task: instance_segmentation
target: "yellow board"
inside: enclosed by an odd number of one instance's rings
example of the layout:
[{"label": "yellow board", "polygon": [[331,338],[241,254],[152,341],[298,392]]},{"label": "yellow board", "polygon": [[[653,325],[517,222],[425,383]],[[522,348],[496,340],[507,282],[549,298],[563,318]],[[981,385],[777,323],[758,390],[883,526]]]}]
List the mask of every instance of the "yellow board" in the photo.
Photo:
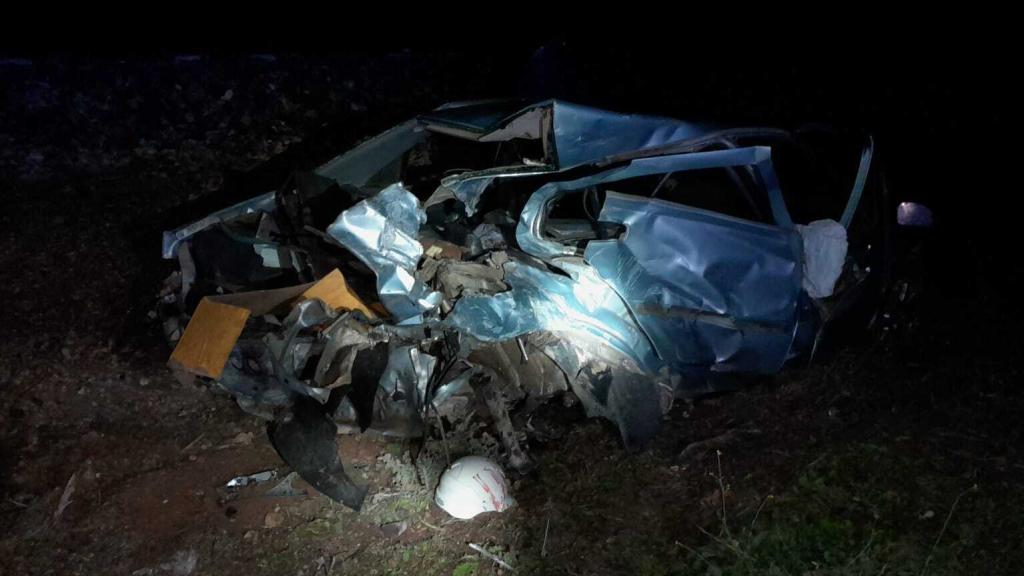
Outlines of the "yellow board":
[{"label": "yellow board", "polygon": [[206,297],[199,304],[169,360],[170,365],[190,373],[215,379],[220,377],[230,354],[250,316],[268,314],[286,304],[291,305],[299,299],[311,299],[318,298],[335,310],[358,310],[371,319],[379,316],[353,292],[339,270],[335,270],[314,283],[285,288],[227,295]]},{"label": "yellow board", "polygon": [[171,365],[195,374],[212,378],[219,378],[230,354],[252,312],[249,309],[215,301],[210,298],[204,298],[197,308],[170,358]]},{"label": "yellow board", "polygon": [[357,310],[362,312],[370,319],[376,318],[377,314],[362,301],[350,288],[340,271],[336,269],[317,282],[302,294],[303,298],[308,299],[318,298],[335,310]]}]

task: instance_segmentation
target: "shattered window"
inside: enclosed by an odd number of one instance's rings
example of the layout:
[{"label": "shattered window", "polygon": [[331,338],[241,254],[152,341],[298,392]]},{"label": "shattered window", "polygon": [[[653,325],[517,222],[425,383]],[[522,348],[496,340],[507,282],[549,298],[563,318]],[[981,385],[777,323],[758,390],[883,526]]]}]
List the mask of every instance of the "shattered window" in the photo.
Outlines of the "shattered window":
[{"label": "shattered window", "polygon": [[[445,177],[466,172],[473,172],[497,167],[516,166],[538,162],[544,158],[543,144],[538,140],[514,139],[502,142],[477,142],[443,134],[432,134],[429,139],[407,152],[402,162],[401,180],[419,199],[425,199],[431,194]],[[396,182],[397,178],[388,183]]]},{"label": "shattered window", "polygon": [[[638,177],[569,192],[553,201],[548,212],[546,228],[564,226],[568,222],[597,222],[607,192],[658,199],[761,223],[774,224],[769,203],[765,194],[743,166],[734,169],[722,168],[695,170]],[[551,234],[551,238],[558,239],[557,235]]]},{"label": "shattered window", "polygon": [[840,135],[822,131],[805,131],[800,136],[801,147],[786,143],[772,143],[772,160],[787,208],[795,222],[804,224],[819,219],[838,219],[841,215],[853,186],[857,171],[862,143],[858,138],[844,138]]},{"label": "shattered window", "polygon": [[649,195],[667,201],[761,223],[774,224],[766,194],[754,181],[745,166],[734,168],[717,168],[677,172],[659,177],[659,182],[651,191]]}]

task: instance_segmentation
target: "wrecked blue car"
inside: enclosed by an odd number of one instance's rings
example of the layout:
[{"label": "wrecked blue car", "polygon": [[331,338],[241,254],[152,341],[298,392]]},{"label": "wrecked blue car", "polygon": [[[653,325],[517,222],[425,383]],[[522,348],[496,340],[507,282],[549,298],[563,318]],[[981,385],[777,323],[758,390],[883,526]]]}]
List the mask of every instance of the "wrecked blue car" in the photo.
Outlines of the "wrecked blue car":
[{"label": "wrecked blue car", "polygon": [[[889,228],[894,217],[872,138],[816,127],[795,130],[722,126],[611,112],[569,103],[491,101],[448,104],[377,136],[309,172],[295,173],[284,185],[164,234],[163,257],[179,263],[161,295],[165,332],[177,346],[171,364],[178,373],[203,378],[230,392],[243,408],[271,422],[271,438],[285,459],[302,471],[293,437],[310,440],[288,426],[371,432],[400,437],[433,436],[459,420],[489,413],[508,465],[523,471],[531,465],[519,416],[556,398],[616,423],[626,448],[639,448],[652,436],[674,399],[723,390],[815,353],[836,325],[866,321],[889,281]],[[340,462],[331,462],[335,478],[319,478],[318,488],[355,508],[361,494],[345,483]],[[225,335],[216,331],[218,305],[239,308],[245,318]],[[327,278],[342,279],[323,290]]]}]

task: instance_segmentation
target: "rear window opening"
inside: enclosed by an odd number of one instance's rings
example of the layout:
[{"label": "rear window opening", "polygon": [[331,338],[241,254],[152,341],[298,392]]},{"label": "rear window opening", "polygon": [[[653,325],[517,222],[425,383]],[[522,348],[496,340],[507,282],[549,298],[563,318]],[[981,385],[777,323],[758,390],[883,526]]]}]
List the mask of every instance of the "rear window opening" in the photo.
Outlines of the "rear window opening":
[{"label": "rear window opening", "polygon": [[582,249],[590,240],[616,238],[624,231],[624,226],[600,221],[600,213],[609,192],[647,198],[653,198],[758,223],[774,224],[767,197],[751,172],[744,167],[731,168],[714,168],[644,176],[569,191],[551,202],[542,226],[542,233],[545,238]]}]

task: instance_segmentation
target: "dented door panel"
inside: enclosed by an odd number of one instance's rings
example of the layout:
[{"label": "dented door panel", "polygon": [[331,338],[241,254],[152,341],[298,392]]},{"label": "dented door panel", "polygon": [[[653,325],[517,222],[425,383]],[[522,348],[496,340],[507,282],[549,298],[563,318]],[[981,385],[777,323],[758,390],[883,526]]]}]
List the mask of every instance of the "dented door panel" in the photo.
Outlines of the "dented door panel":
[{"label": "dented door panel", "polygon": [[584,257],[624,299],[666,363],[678,369],[697,364],[720,370],[771,373],[781,367],[791,344],[801,279],[796,231],[762,225],[662,201],[609,193],[599,219],[625,225],[627,230],[621,239],[590,242]]}]

